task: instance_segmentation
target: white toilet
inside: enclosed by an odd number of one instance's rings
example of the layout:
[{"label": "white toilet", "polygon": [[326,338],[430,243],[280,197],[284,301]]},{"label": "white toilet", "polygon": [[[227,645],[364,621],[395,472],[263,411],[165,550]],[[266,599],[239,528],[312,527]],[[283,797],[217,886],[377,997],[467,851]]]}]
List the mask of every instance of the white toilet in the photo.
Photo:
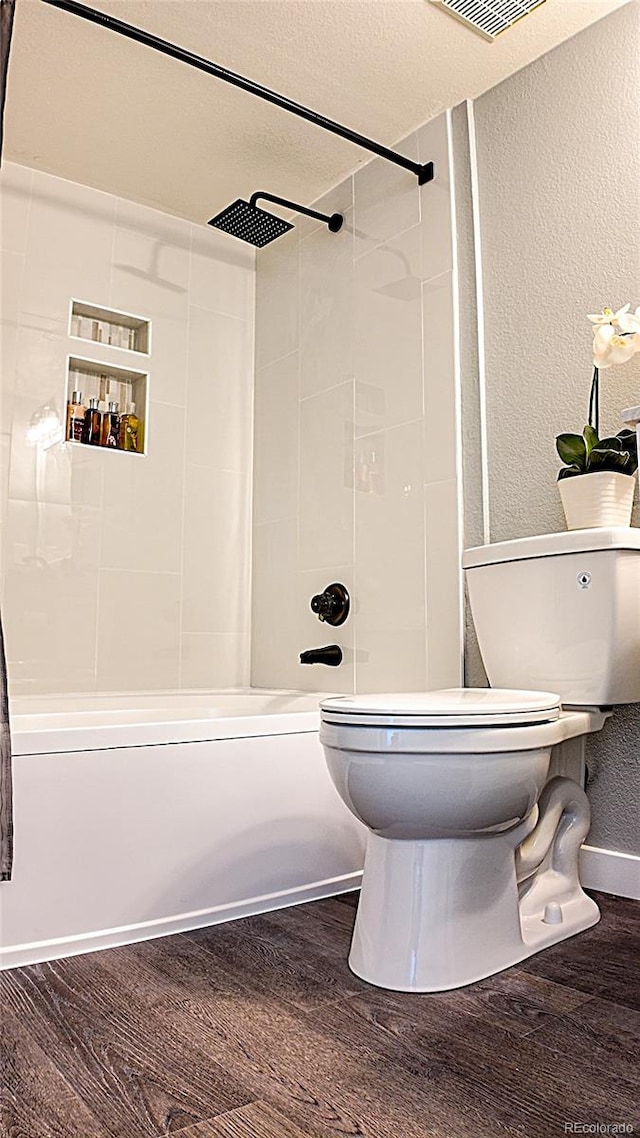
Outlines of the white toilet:
[{"label": "white toilet", "polygon": [[640,701],[640,529],[616,528],[552,534],[466,550],[463,561],[479,644],[492,688],[334,697],[321,702],[321,738],[332,779],[344,802],[369,829],[361,895],[349,960],[352,971],[372,984],[401,991],[430,992],[455,988],[482,979],[598,922],[598,906],[580,889],[578,852],[590,826],[589,804],[581,784],[584,736],[601,729],[614,704]]}]

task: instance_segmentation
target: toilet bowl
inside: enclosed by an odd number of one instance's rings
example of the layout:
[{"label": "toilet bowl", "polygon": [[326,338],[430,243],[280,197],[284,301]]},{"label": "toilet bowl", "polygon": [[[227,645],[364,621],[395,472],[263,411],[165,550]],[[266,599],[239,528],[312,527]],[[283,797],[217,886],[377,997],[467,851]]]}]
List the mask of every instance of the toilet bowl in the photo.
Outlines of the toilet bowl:
[{"label": "toilet bowl", "polygon": [[[553,770],[559,745],[601,729],[613,703],[640,700],[640,535],[637,531],[600,529],[532,538],[466,551],[463,560],[480,647],[491,683],[511,675],[517,686],[333,697],[322,701],[320,737],[333,783],[346,805],[368,830],[363,880],[349,960],[353,972],[374,985],[401,991],[432,992],[459,987],[482,979],[598,922],[598,908],[579,886],[579,852],[590,825],[589,803],[574,765],[568,778]],[[554,678],[552,693],[539,681],[545,673]]]},{"label": "toilet bowl", "polygon": [[[582,892],[578,879],[578,852],[588,828],[589,812],[585,792],[570,779],[556,778],[547,784],[552,746],[601,726],[605,716],[596,712],[561,711],[558,697],[547,693],[492,690],[456,689],[438,692],[331,698],[321,702],[321,739],[331,777],[343,801],[369,830],[362,888],[349,961],[351,969],[362,978],[381,987],[405,991],[438,991],[469,984],[515,963],[540,948],[587,928],[599,919],[596,904]],[[521,908],[516,853],[528,839],[531,852],[520,868],[524,883],[538,871],[535,901]],[[545,826],[546,811],[537,807],[545,785],[553,787],[555,811],[560,807],[564,828]],[[566,834],[561,852],[551,850],[557,833]]]}]

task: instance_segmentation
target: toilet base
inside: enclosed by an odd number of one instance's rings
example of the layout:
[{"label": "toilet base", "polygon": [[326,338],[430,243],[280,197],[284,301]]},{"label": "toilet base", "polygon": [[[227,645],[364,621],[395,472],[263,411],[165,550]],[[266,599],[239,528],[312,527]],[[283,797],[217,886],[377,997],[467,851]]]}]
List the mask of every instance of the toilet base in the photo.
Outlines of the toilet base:
[{"label": "toilet base", "polygon": [[514,850],[521,836],[520,829],[507,834],[422,841],[390,840],[369,832],[362,887],[349,960],[351,971],[368,982],[382,988],[410,992],[438,992],[468,985],[511,966],[546,947],[596,924],[600,915],[596,904],[583,892],[578,883],[544,866],[518,897]]}]

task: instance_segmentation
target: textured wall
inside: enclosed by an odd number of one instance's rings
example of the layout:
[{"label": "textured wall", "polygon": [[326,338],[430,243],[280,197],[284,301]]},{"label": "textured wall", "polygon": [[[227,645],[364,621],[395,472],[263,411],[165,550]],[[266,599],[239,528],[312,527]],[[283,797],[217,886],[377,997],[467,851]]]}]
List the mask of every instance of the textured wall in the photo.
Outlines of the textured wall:
[{"label": "textured wall", "polygon": [[[406,154],[435,162],[436,180],[420,189],[411,174],[377,158],[319,202],[320,209],[345,213],[345,227],[335,237],[323,226],[296,218],[296,229],[258,254],[257,275],[252,678],[256,685],[369,691],[437,688],[459,683],[461,668],[458,505],[455,291],[449,116],[441,115],[401,143]],[[344,626],[335,630],[319,623],[308,607],[311,595],[333,580],[343,580],[353,594],[353,614]],[[344,664],[337,670],[299,665],[299,651],[334,641],[343,647]]]},{"label": "textured wall", "polygon": [[[581,430],[586,418],[591,369],[590,330],[585,314],[605,305],[640,304],[640,6],[634,2],[571,39],[480,98],[475,104],[479,171],[485,320],[490,478],[490,520],[492,541],[564,529],[564,522],[555,480],[559,464],[554,449],[554,435],[563,430]],[[612,722],[588,744],[593,816],[590,843],[624,851],[640,852],[640,720],[638,707],[617,709]],[[602,372],[602,427],[611,434],[620,429],[620,410],[640,403],[640,355],[626,365]]]},{"label": "textured wall", "polygon": [[[3,613],[12,693],[228,686],[248,680],[249,537],[254,259],[250,251],[234,249],[224,236],[133,203],[19,166],[5,165],[2,172],[2,324],[0,525],[3,563]],[[64,419],[66,357],[69,353],[151,372],[147,457],[68,445],[32,446],[27,434],[32,417],[48,404]],[[151,358],[68,337],[69,304],[71,297],[151,318]]]}]

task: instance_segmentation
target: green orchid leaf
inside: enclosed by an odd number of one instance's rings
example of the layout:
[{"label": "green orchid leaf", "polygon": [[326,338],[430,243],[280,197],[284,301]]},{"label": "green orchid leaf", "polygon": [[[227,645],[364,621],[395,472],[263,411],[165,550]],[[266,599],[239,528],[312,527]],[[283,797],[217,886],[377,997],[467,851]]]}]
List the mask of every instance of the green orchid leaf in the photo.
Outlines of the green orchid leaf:
[{"label": "green orchid leaf", "polygon": [[557,480],[559,481],[571,477],[583,474],[584,472],[578,464],[573,464],[560,470]]},{"label": "green orchid leaf", "polygon": [[562,433],[556,437],[556,448],[560,458],[565,463],[570,466],[576,464],[581,471],[586,470],[587,454],[587,447],[584,438],[580,435],[566,433]]},{"label": "green orchid leaf", "polygon": [[621,442],[624,450],[628,451],[631,455],[631,463],[632,471],[634,474],[638,467],[638,459],[637,436],[635,430],[625,429],[617,433],[617,437]]},{"label": "green orchid leaf", "polygon": [[597,446],[599,441],[598,436],[595,430],[592,426],[588,425],[584,429],[583,434],[586,446],[586,453],[587,463],[592,449]]},{"label": "green orchid leaf", "polygon": [[589,472],[604,471],[611,471],[632,474],[632,457],[629,451],[619,450],[609,447],[604,447],[604,441],[593,449],[590,456]]}]

